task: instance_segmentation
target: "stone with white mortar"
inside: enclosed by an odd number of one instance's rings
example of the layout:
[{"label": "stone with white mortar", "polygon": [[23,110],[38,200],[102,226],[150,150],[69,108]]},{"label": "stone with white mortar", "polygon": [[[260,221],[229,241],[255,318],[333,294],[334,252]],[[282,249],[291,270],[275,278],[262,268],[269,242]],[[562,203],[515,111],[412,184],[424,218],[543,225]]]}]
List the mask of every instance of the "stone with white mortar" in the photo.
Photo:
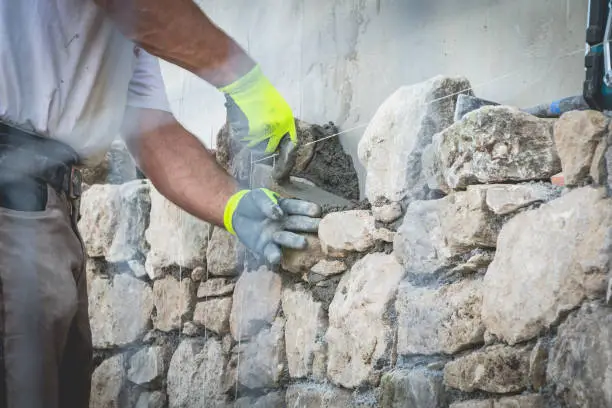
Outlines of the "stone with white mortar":
[{"label": "stone with white mortar", "polygon": [[472,184],[491,184],[511,181],[516,182],[548,179],[561,171],[561,164],[553,141],[552,122],[523,112],[516,108],[505,106],[486,106],[465,115],[463,119],[438,134],[434,138],[437,166],[440,170],[438,177],[440,188],[446,192],[458,189],[463,189]]},{"label": "stone with white mortar", "polygon": [[504,341],[513,344],[532,338],[558,321],[564,313],[578,306],[587,298],[605,296],[607,275],[612,257],[612,201],[606,197],[603,189],[584,187],[573,191],[535,210],[518,214],[504,226],[499,238],[497,251],[484,279],[482,316],[488,331]]},{"label": "stone with white mortar", "polygon": [[286,318],[285,339],[289,375],[293,378],[307,377],[313,375],[313,365],[317,359],[325,359],[323,337],[327,328],[327,318],[320,302],[315,301],[311,293],[305,289],[303,285],[298,284],[283,291],[282,298],[282,309]]},{"label": "stone with white mortar", "polygon": [[153,292],[156,314],[153,318],[154,327],[160,331],[167,332],[181,328],[184,319],[192,312],[195,299],[195,287],[193,282],[188,278],[184,278],[179,280],[172,276],[167,276],[163,278],[155,281],[153,287]]},{"label": "stone with white mortar", "polygon": [[211,228],[210,224],[200,220],[181,209],[160,194],[153,186],[150,193],[151,201],[150,222],[145,234],[146,239],[150,246],[145,265],[147,272],[152,279],[156,279],[165,275],[168,268],[183,268],[192,269],[205,264],[209,233]]},{"label": "stone with white mortar", "polygon": [[385,318],[397,291],[399,283],[404,276],[404,270],[391,254],[374,253],[367,255],[355,264],[350,271],[343,276],[329,309],[329,328],[325,337],[328,344],[328,376],[331,381],[346,388],[354,388],[364,384],[377,384],[379,373],[377,367],[379,361],[389,357],[394,340],[393,329],[390,322]]},{"label": "stone with white mortar", "polygon": [[94,348],[108,348],[124,346],[136,341],[144,336],[150,325],[151,313],[153,309],[153,298],[151,288],[145,283],[127,274],[119,274],[109,279],[97,275],[89,285],[89,315]]},{"label": "stone with white mortar", "polygon": [[381,105],[368,126],[359,144],[358,153],[360,160],[367,170],[365,193],[369,201],[374,204],[381,200],[388,202],[401,202],[407,200],[423,199],[426,182],[422,172],[421,157],[423,149],[430,143],[434,134],[441,131],[452,124],[457,94],[470,88],[469,82],[463,78],[452,78],[437,76],[424,82],[399,88]]},{"label": "stone with white mortar", "polygon": [[263,266],[254,271],[246,271],[241,274],[237,282],[234,290],[232,307],[230,319],[230,327],[232,336],[237,340],[244,340],[256,334],[266,325],[272,323],[279,309],[281,298],[282,279],[280,275],[270,270],[267,267]]},{"label": "stone with white mortar", "polygon": [[209,330],[218,334],[224,334],[229,332],[229,321],[232,308],[232,297],[225,297],[223,298],[216,298],[197,303],[195,309],[193,316],[194,323],[202,326]]},{"label": "stone with white mortar", "polygon": [[416,287],[407,282],[402,282],[398,290],[396,305],[398,327],[397,354],[404,355],[453,354],[464,349],[483,343],[485,329],[480,316],[482,303],[482,279],[460,281],[437,289],[433,289],[426,287]]}]

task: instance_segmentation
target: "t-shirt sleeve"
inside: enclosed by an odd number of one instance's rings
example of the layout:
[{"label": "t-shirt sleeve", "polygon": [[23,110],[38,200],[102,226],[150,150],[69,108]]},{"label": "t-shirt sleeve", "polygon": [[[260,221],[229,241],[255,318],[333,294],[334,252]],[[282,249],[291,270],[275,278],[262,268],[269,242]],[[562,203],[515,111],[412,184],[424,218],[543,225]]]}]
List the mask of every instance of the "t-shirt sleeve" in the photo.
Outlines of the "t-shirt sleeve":
[{"label": "t-shirt sleeve", "polygon": [[139,48],[135,48],[137,57],[137,63],[131,80],[129,84],[127,105],[131,107],[161,110],[170,112],[170,108],[161,72],[159,61],[156,57]]}]

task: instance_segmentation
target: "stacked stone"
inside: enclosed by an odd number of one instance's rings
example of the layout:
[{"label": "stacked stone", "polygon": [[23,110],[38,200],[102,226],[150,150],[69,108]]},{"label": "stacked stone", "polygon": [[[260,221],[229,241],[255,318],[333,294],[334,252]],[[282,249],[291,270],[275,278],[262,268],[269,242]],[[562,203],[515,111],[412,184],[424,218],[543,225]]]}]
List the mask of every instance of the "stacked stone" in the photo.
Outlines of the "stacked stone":
[{"label": "stacked stone", "polygon": [[[611,406],[612,310],[605,305],[612,251],[612,200],[606,196],[611,164],[608,119],[595,112],[572,112],[557,120],[539,119],[506,106],[483,107],[453,124],[456,96],[471,87],[466,79],[437,77],[423,83],[400,89],[380,107],[359,145],[359,155],[367,171],[365,192],[372,208],[332,212],[323,218],[318,236],[309,234],[307,251],[285,251],[279,271],[245,262],[244,251],[229,233],[193,218],[163,198],[145,179],[116,185],[94,184],[85,193],[80,227],[91,261],[88,270],[91,324],[98,358],[94,379],[92,407],[195,407],[324,408],[371,407],[535,408],[552,406],[587,407]],[[563,170],[567,187],[555,187],[548,180]]]}]

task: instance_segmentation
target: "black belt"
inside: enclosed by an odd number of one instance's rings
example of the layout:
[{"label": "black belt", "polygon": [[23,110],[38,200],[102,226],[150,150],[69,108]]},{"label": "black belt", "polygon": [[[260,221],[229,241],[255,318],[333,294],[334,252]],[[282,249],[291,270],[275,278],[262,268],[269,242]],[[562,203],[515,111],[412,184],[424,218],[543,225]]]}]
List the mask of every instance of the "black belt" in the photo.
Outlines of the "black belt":
[{"label": "black belt", "polygon": [[0,182],[2,178],[2,168],[9,170],[6,174],[20,174],[47,183],[57,191],[66,193],[70,199],[78,199],[81,194],[81,175],[79,169],[75,167],[79,161],[77,153],[68,146],[60,142],[28,133],[12,127],[0,122]]}]

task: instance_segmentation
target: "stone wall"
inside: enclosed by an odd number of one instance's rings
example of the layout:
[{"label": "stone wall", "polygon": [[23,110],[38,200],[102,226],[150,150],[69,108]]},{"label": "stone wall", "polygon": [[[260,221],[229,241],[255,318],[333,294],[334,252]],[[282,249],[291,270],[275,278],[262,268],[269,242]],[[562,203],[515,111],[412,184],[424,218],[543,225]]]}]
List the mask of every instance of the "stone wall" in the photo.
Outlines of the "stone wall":
[{"label": "stone wall", "polygon": [[[612,406],[612,322],[610,265],[612,261],[612,199],[608,198],[611,183],[612,145],[608,118],[596,112],[569,112],[558,120],[538,119],[509,106],[483,107],[453,124],[455,94],[470,83],[464,78],[438,78],[400,89],[381,106],[361,141],[358,153],[368,173],[365,193],[371,203],[325,215],[318,236],[309,236],[307,252],[286,251],[280,271],[256,263],[227,232],[193,218],[164,199],[145,179],[113,184],[92,184],[84,193],[80,226],[90,259],[88,270],[89,306],[96,355],[92,407],[242,407],[277,408],[414,407],[489,408],[592,407]],[[550,179],[563,170],[565,187],[550,184]]]}]

